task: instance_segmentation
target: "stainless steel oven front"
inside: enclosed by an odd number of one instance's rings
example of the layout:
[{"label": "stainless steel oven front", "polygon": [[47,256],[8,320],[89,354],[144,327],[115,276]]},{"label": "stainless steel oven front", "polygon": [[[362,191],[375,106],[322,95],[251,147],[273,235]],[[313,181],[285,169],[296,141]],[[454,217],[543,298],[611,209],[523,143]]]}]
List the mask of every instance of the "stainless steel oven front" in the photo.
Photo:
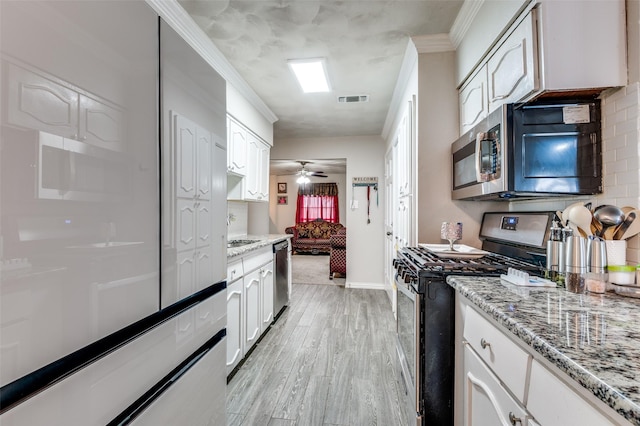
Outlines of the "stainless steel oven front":
[{"label": "stainless steel oven front", "polygon": [[411,248],[405,248],[399,252],[399,257],[394,263],[396,270],[397,304],[396,308],[397,322],[397,339],[398,367],[400,379],[405,386],[407,396],[405,405],[409,424],[420,426],[439,424],[451,424],[453,420],[454,318],[454,291],[445,281],[446,275],[440,272],[422,268],[417,264],[412,262]]},{"label": "stainless steel oven front", "polygon": [[415,292],[408,284],[397,279],[397,343],[396,347],[399,361],[399,372],[403,380],[409,403],[407,410],[409,422],[415,417],[417,426],[421,424],[420,405],[420,396],[418,391],[421,385],[421,375],[420,366],[418,362],[420,346],[420,329],[421,295]]}]

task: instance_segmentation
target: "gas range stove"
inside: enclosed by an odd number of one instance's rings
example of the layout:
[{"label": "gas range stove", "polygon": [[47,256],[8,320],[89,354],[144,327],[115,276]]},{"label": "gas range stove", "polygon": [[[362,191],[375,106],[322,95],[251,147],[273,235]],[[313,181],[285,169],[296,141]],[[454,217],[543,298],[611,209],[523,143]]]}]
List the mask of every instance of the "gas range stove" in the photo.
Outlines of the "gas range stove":
[{"label": "gas range stove", "polygon": [[457,253],[455,258],[442,257],[424,246],[406,247],[399,250],[393,264],[396,271],[396,283],[397,349],[400,378],[405,384],[408,396],[408,418],[415,417],[415,425],[453,424],[453,389],[455,317],[455,297],[453,288],[446,283],[446,276],[454,275],[497,276],[507,273],[510,267],[534,275],[541,275],[546,264],[546,243],[550,226],[554,216],[553,212],[500,213],[493,212],[484,214],[479,236],[482,242],[483,255],[464,258]]},{"label": "gas range stove", "polygon": [[[445,279],[447,275],[499,276],[506,273],[510,267],[534,275],[544,275],[546,243],[551,222],[554,216],[554,212],[525,212],[521,213],[505,212],[484,214],[480,235],[482,249],[488,253],[481,257],[465,258],[450,258],[442,257],[425,247],[407,247],[400,249],[393,263],[396,273],[396,281],[417,286],[420,277]],[[415,291],[422,291],[417,287]]]}]

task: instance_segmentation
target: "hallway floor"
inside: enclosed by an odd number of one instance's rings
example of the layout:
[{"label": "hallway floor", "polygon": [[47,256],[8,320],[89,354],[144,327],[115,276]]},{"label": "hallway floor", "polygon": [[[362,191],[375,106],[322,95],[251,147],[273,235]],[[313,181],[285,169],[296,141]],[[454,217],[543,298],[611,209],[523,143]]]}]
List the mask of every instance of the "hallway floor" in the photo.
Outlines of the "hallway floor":
[{"label": "hallway floor", "polygon": [[227,391],[227,425],[261,426],[364,425],[404,425],[408,422],[402,406],[405,396],[395,372],[395,322],[387,295],[384,291],[376,290],[346,289],[339,286],[294,284],[290,305],[258,344],[229,383]]}]

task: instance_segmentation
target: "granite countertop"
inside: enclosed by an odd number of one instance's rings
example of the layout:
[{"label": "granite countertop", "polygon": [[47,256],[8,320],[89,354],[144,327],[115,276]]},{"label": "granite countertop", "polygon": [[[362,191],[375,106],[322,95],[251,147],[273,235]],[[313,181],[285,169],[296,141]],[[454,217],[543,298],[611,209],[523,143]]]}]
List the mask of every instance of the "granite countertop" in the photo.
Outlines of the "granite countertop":
[{"label": "granite countertop", "polygon": [[288,234],[269,234],[267,235],[246,235],[231,237],[228,238],[229,241],[236,240],[255,240],[256,242],[232,248],[227,248],[227,257],[228,259],[245,254],[263,247],[268,246],[287,239],[289,239],[294,235]]},{"label": "granite countertop", "polygon": [[628,298],[611,293],[597,295],[589,293],[581,295],[571,293],[562,288],[535,288],[519,287],[502,281],[498,278],[480,277],[448,276],[447,282],[480,309],[488,314],[534,350],[566,373],[581,385],[632,423],[640,426],[640,299]]}]

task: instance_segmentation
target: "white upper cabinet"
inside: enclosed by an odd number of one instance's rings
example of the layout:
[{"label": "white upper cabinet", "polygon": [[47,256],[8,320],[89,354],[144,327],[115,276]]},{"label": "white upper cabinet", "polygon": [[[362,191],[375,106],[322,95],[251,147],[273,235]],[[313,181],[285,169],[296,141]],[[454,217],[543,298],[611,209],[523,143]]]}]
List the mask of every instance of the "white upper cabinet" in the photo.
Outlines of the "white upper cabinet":
[{"label": "white upper cabinet", "polygon": [[[598,0],[586,2],[544,0],[527,8],[502,35],[461,85],[459,93],[460,121],[460,133],[464,133],[480,120],[504,103],[527,102],[547,92],[566,92],[570,95],[582,94],[593,95],[608,87],[622,86],[626,84],[625,7],[624,0]],[[487,27],[492,26],[492,21],[479,19],[473,30],[477,30],[483,25]],[[461,48],[458,53],[458,62],[468,63],[464,56],[472,54]],[[479,50],[485,47],[475,46]]]},{"label": "white upper cabinet", "polygon": [[233,200],[256,201],[268,201],[269,195],[269,173],[270,145],[240,123],[228,116],[229,145],[227,164],[227,170],[231,176],[230,180],[231,184],[228,193],[228,199]]},{"label": "white upper cabinet", "polygon": [[247,156],[248,170],[246,175],[245,196],[245,200],[262,201],[268,200],[269,161],[270,153],[270,149],[269,145],[262,141],[250,132],[248,132]]},{"label": "white upper cabinet", "polygon": [[240,124],[231,118],[227,118],[228,136],[227,168],[228,172],[241,176],[245,176],[247,172],[247,130]]},{"label": "white upper cabinet", "polygon": [[492,111],[502,104],[516,101],[531,93],[538,88],[537,68],[535,59],[534,28],[534,15],[530,14],[518,25],[491,57],[487,64],[488,111]]},{"label": "white upper cabinet", "polygon": [[477,72],[462,88],[459,93],[460,120],[461,134],[470,129],[481,120],[488,115],[487,88],[487,67],[485,63]]}]

